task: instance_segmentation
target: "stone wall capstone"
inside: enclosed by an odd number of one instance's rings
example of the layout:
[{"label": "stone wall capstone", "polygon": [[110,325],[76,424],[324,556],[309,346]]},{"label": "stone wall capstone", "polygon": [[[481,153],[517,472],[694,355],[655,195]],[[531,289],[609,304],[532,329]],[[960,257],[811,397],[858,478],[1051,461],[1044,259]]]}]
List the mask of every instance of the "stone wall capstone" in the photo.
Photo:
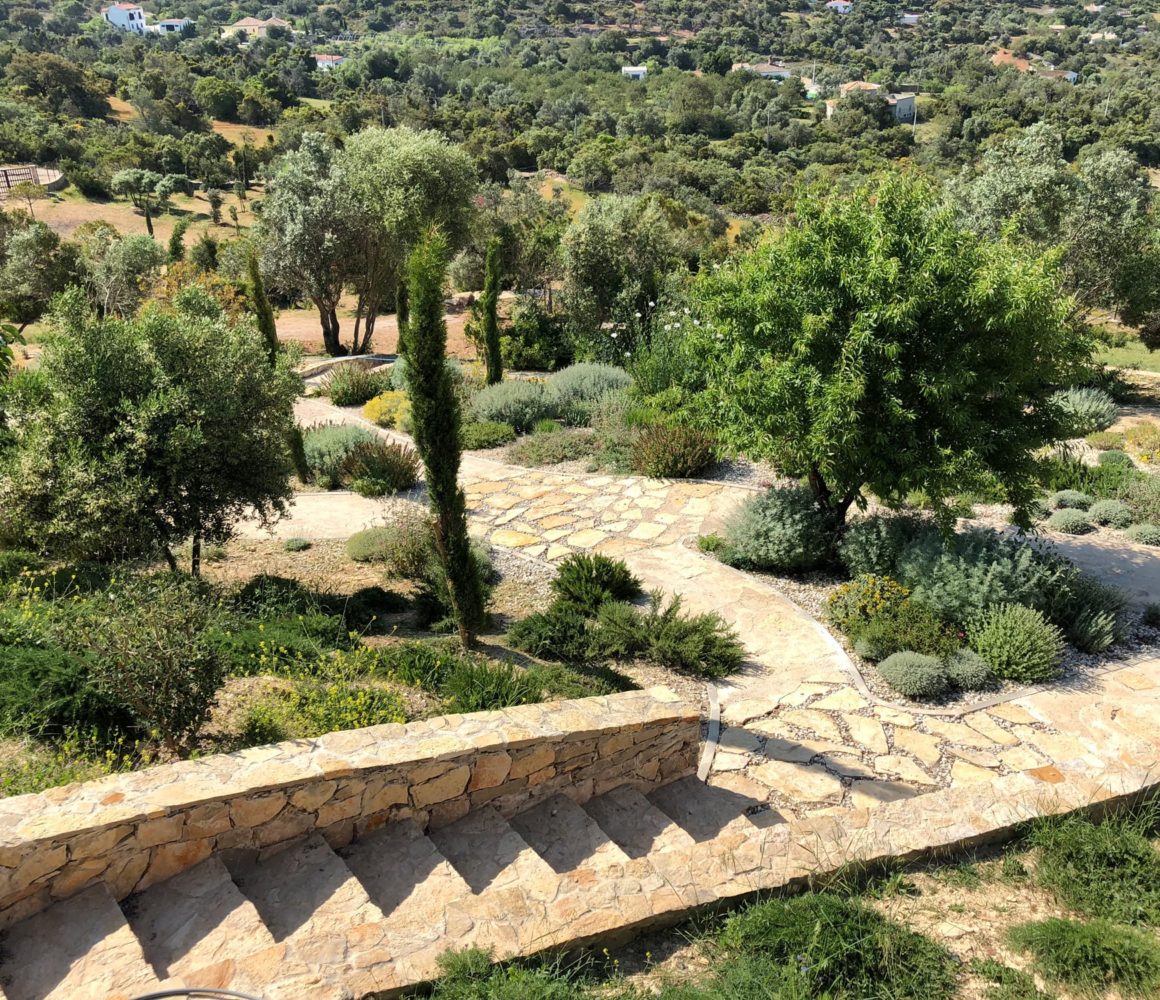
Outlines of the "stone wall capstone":
[{"label": "stone wall capstone", "polygon": [[700,737],[699,713],[666,688],[655,688],[601,697],[538,704],[330,734],[172,764],[0,800],[0,930],[95,883],[105,882],[118,899],[173,876],[218,852],[236,849],[270,850],[317,831],[336,848],[394,819],[412,818],[426,829],[448,824],[487,803],[508,817],[542,798],[562,792],[580,803],[625,783],[643,787],[667,783],[694,771]]}]

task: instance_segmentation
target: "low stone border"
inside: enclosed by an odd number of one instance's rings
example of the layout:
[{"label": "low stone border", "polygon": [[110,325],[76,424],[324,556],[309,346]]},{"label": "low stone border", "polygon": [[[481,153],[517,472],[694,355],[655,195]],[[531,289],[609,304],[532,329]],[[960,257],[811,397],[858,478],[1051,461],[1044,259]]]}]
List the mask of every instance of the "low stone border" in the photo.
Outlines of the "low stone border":
[{"label": "low stone border", "polygon": [[621,785],[654,786],[693,773],[701,735],[699,713],[666,688],[655,688],[607,696],[513,707],[501,711],[439,717],[425,721],[328,734],[315,740],[292,741],[146,769],[0,801],[0,930],[100,881],[119,899],[179,873],[221,851],[271,848],[316,832],[337,848],[393,819],[411,818],[427,829],[451,823],[485,803],[510,816],[558,792],[581,802]]}]

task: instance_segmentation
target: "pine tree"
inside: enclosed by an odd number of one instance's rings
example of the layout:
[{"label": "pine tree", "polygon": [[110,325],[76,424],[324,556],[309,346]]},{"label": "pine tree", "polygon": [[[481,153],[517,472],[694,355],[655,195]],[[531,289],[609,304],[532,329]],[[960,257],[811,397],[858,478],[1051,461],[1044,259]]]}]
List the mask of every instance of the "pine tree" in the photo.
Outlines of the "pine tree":
[{"label": "pine tree", "polygon": [[[251,253],[248,261],[249,295],[251,308],[253,312],[271,363],[273,365],[280,348],[277,337],[276,322],[273,308],[266,293],[260,271],[257,256]],[[294,466],[296,474],[302,482],[309,482],[311,478],[310,468],[305,455],[303,436],[299,427],[295,425],[289,434],[287,444]]]},{"label": "pine tree", "polygon": [[465,495],[457,482],[461,456],[459,441],[460,419],[459,403],[445,363],[446,333],[443,304],[443,289],[447,263],[448,243],[438,231],[430,231],[411,254],[408,265],[410,317],[407,323],[407,356],[406,375],[411,402],[415,444],[424,463],[427,489],[433,514],[436,551],[448,582],[451,609],[463,647],[470,648],[484,616],[483,590],[480,571],[470,547],[467,528]]},{"label": "pine tree", "polygon": [[501,270],[500,255],[501,243],[499,237],[493,237],[489,242],[486,253],[484,290],[481,299],[484,347],[486,363],[486,378],[489,385],[502,381],[503,374],[498,317],[498,303],[500,290]]}]

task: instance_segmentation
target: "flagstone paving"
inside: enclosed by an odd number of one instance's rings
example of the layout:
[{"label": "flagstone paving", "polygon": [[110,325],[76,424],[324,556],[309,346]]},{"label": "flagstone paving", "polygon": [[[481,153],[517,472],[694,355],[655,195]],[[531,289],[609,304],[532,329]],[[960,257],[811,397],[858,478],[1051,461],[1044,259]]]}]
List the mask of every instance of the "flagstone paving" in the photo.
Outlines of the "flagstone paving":
[{"label": "flagstone paving", "polygon": [[[1053,766],[1101,765],[1141,751],[1141,741],[1154,738],[1160,703],[1160,659],[1114,664],[1074,687],[1058,686],[997,702],[934,712],[881,701],[870,692],[848,655],[820,623],[766,583],[696,551],[694,537],[716,528],[753,491],[734,484],[661,480],[528,469],[469,454],[461,469],[472,534],[488,543],[552,563],[573,551],[595,551],[623,558],[648,587],[680,595],[686,610],[715,612],[738,631],[750,659],[738,675],[710,686],[709,751],[703,759],[702,778],[782,812],[803,817],[843,806],[859,808],[1026,772],[1049,781]],[[301,496],[300,511],[278,532],[310,536],[313,529],[339,538],[382,517],[381,505],[344,493]],[[336,409],[323,400],[302,400],[297,413],[303,424],[328,420],[372,427],[354,412]],[[1109,575],[1118,572],[1112,553],[1103,560]],[[1147,584],[1137,599],[1157,599]],[[385,436],[402,441],[404,436],[375,428]]]}]

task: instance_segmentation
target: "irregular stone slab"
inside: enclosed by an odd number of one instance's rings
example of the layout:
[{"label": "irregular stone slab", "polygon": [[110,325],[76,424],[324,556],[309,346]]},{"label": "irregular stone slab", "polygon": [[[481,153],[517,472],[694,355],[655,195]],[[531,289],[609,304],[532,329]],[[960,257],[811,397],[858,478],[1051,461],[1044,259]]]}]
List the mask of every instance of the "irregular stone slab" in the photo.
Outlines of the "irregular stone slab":
[{"label": "irregular stone slab", "polygon": [[875,765],[876,769],[883,773],[897,776],[903,780],[917,784],[932,785],[937,783],[910,758],[897,755],[884,755],[876,758]]},{"label": "irregular stone slab", "polygon": [[952,766],[951,771],[952,785],[958,785],[974,783],[989,782],[996,778],[994,772],[982,767],[977,766],[964,760],[956,760]]},{"label": "irregular stone slab", "polygon": [[895,729],[893,736],[893,741],[896,748],[912,754],[927,765],[936,765],[941,758],[941,741],[935,736],[909,729]]},{"label": "irregular stone slab", "polygon": [[816,734],[835,743],[842,743],[844,739],[843,734],[837,724],[830,716],[818,711],[810,709],[794,709],[779,713],[778,719],[796,727]]},{"label": "irregular stone slab", "polygon": [[751,773],[755,779],[789,800],[806,802],[839,801],[843,793],[841,779],[819,764],[803,764],[781,761],[770,761],[754,768]]},{"label": "irregular stone slab", "polygon": [[881,723],[875,719],[869,717],[854,715],[846,715],[843,720],[853,740],[861,746],[874,753],[886,753],[888,749],[886,735]]},{"label": "irregular stone slab", "polygon": [[811,709],[837,711],[854,711],[868,707],[865,699],[852,687],[845,687],[811,704]]},{"label": "irregular stone slab", "polygon": [[850,803],[854,809],[869,809],[885,803],[913,797],[918,793],[913,787],[897,782],[877,780],[861,780],[853,782],[850,791]]}]

